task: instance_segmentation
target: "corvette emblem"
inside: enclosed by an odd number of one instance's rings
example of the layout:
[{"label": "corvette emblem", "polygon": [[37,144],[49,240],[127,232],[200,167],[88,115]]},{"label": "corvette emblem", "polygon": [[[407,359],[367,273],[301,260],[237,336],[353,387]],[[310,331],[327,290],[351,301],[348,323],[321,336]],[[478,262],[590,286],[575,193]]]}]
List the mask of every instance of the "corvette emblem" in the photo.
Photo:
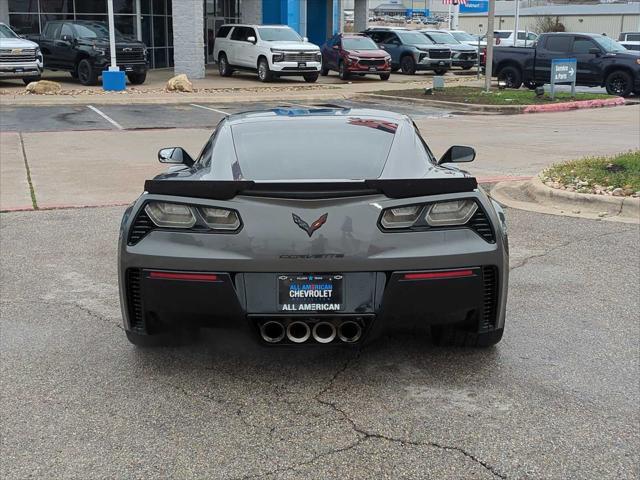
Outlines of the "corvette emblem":
[{"label": "corvette emblem", "polygon": [[308,224],[297,215],[292,213],[292,217],[295,224],[307,233],[310,238],[313,233],[326,223],[327,218],[329,213],[326,213],[321,216],[310,225]]}]

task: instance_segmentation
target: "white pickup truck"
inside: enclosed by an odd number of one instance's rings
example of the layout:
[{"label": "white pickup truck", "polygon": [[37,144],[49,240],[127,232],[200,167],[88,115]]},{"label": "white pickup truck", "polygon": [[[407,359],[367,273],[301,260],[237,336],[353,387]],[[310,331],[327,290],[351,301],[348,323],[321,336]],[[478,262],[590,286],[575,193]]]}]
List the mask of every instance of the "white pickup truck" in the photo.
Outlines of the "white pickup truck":
[{"label": "white pickup truck", "polygon": [[218,63],[220,76],[226,77],[232,75],[235,70],[244,70],[256,72],[260,81],[267,82],[278,76],[302,76],[306,82],[316,82],[319,76],[322,64],[322,55],[319,47],[302,38],[288,26],[263,25],[242,25],[235,24],[221,26],[216,35],[214,47],[214,56]]},{"label": "white pickup truck", "polygon": [[24,39],[19,36],[4,23],[0,23],[0,79],[22,78],[25,84],[39,80],[43,70],[43,56],[37,44],[31,41]]}]

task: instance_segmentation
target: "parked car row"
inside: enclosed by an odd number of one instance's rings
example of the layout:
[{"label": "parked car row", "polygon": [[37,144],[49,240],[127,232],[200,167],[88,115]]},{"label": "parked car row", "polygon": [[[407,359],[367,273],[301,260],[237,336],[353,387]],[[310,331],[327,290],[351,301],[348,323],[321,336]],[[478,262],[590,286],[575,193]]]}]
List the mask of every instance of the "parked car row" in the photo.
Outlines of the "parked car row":
[{"label": "parked car row", "polygon": [[[110,67],[109,32],[106,22],[83,20],[56,20],[45,23],[41,35],[33,35],[26,39],[20,37],[5,24],[0,24],[0,78],[22,78],[26,84],[40,79],[44,69],[67,71],[83,85],[95,85],[103,71]],[[141,84],[145,82],[148,68],[147,47],[141,42],[130,38],[117,31],[115,33],[117,66],[125,72],[131,84]]]}]

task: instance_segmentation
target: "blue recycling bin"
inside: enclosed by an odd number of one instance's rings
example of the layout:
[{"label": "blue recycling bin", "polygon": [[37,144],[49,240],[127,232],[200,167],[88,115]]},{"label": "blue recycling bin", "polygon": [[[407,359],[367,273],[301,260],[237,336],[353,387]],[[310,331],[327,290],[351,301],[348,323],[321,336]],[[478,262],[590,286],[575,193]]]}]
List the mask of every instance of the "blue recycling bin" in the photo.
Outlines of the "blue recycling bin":
[{"label": "blue recycling bin", "polygon": [[124,71],[114,71],[104,70],[102,76],[103,89],[106,91],[122,91],[126,89],[126,76]]}]

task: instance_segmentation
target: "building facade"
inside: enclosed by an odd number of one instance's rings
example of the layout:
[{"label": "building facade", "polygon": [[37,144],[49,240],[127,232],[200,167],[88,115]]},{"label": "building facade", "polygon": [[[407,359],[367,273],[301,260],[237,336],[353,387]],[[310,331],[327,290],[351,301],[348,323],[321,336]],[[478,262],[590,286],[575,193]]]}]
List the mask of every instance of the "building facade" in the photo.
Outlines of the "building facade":
[{"label": "building facade", "polygon": [[[212,56],[216,30],[224,23],[283,24],[290,26],[314,43],[321,44],[341,28],[342,14],[341,0],[113,0],[116,28],[124,34],[135,37],[144,42],[150,50],[150,68],[174,67],[177,73],[185,73],[197,79],[204,76],[206,64],[216,61]],[[18,34],[39,34],[47,21],[68,19],[107,21],[107,0],[0,0],[0,21],[9,24]],[[365,23],[369,0],[355,0],[356,9]]]}]

